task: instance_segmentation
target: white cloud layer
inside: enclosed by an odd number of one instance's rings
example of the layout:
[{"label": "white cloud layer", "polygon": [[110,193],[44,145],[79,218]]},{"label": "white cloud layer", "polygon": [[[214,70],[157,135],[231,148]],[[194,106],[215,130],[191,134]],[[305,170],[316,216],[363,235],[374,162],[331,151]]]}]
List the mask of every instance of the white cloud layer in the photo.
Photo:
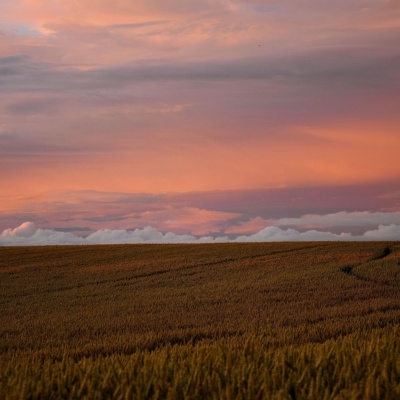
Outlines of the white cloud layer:
[{"label": "white cloud layer", "polygon": [[143,243],[201,243],[224,242],[268,242],[291,241],[363,241],[400,240],[400,224],[379,225],[377,229],[367,231],[361,235],[354,235],[347,233],[338,234],[313,230],[302,232],[292,229],[283,229],[273,226],[267,227],[254,234],[239,236],[233,239],[226,236],[215,237],[207,236],[180,235],[171,232],[163,233],[152,227],[148,227],[131,231],[123,230],[99,230],[84,238],[68,233],[47,229],[39,229],[31,222],[25,222],[16,228],[4,230],[0,237],[0,246],[59,245],[86,244],[120,244]]},{"label": "white cloud layer", "polygon": [[283,218],[272,221],[278,226],[304,226],[308,225],[325,226],[337,227],[344,226],[355,226],[359,227],[383,224],[384,225],[389,225],[393,224],[400,225],[400,212],[371,212],[367,211],[359,212],[348,212],[342,211],[340,212],[323,215],[310,214],[302,216],[299,218]]}]

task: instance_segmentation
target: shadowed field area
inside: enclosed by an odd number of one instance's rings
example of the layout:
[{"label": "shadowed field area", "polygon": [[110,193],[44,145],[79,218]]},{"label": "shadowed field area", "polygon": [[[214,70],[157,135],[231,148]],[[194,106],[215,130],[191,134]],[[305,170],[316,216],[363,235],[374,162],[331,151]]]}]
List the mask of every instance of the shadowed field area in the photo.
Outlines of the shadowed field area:
[{"label": "shadowed field area", "polygon": [[389,398],[400,398],[400,246],[399,242],[315,243],[290,243],[179,245],[58,246],[50,247],[0,248],[0,397],[8,399],[33,398],[297,398]]}]

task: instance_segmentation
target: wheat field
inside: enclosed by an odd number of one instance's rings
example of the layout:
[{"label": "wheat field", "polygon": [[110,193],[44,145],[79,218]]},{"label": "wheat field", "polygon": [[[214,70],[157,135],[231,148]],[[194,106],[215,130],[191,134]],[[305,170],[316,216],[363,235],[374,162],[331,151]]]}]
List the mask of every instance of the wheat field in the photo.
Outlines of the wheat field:
[{"label": "wheat field", "polygon": [[228,244],[8,247],[0,248],[0,399],[352,399],[400,399],[400,244],[396,242],[310,243],[268,243]]}]

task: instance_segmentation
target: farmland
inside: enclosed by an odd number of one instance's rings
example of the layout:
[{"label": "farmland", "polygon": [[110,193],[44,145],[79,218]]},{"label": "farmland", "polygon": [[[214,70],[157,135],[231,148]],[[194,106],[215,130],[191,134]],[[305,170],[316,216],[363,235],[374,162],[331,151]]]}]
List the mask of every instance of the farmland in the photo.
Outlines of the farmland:
[{"label": "farmland", "polygon": [[400,399],[400,244],[396,242],[310,243],[268,243],[181,245],[146,245],[7,247],[0,248],[0,397],[5,399],[146,398],[225,398],[328,399],[333,398]]}]

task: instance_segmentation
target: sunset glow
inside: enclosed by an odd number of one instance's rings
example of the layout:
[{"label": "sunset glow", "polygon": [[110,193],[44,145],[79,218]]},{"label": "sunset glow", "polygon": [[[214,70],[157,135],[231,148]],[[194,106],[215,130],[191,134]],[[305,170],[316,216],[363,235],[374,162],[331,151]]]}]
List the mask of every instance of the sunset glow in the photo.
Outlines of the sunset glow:
[{"label": "sunset glow", "polygon": [[290,1],[205,0],[135,1],[0,0],[0,233],[0,244],[12,244],[13,230],[27,221],[30,228],[72,234],[78,239],[106,229],[130,232],[150,226],[161,233],[234,239],[241,235],[253,235],[271,226],[284,230],[328,232],[334,235],[345,232],[357,236],[392,225],[391,239],[399,239],[400,187],[400,3],[395,1],[320,2],[312,0]]}]

